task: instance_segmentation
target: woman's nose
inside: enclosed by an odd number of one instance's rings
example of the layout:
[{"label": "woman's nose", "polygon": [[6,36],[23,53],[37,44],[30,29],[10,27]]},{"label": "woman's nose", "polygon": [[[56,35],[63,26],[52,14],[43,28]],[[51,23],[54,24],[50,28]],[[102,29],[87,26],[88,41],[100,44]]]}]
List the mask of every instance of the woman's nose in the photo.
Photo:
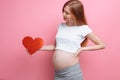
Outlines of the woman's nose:
[{"label": "woman's nose", "polygon": [[66,16],[65,12],[63,12],[63,16]]}]

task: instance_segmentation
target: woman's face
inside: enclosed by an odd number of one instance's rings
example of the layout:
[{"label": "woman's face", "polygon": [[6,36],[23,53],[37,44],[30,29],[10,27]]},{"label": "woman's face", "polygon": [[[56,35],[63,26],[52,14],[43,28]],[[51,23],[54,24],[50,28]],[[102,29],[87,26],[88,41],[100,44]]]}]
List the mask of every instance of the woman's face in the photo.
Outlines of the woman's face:
[{"label": "woman's face", "polygon": [[63,19],[67,22],[69,22],[73,21],[73,16],[71,12],[70,11],[69,6],[66,6],[63,11]]}]

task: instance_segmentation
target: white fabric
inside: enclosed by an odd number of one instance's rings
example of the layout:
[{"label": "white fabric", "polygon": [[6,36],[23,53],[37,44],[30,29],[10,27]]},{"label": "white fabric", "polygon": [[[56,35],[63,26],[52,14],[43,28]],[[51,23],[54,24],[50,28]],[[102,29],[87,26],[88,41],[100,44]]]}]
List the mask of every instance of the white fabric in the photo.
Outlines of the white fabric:
[{"label": "white fabric", "polygon": [[66,51],[73,53],[77,53],[75,52],[82,46],[80,45],[84,40],[86,35],[90,33],[91,32],[93,31],[87,26],[89,25],[76,26],[68,27],[65,23],[61,23],[59,26],[58,31],[56,35],[56,48],[54,49],[58,49]]}]

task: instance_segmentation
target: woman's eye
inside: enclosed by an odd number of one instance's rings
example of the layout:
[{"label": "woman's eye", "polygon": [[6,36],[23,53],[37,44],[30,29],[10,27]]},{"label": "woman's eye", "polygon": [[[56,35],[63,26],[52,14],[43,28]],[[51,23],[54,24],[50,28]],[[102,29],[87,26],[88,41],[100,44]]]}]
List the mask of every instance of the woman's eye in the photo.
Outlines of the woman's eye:
[{"label": "woman's eye", "polygon": [[67,14],[65,15],[70,15],[70,10],[66,9],[63,9],[63,13]]},{"label": "woman's eye", "polygon": [[65,11],[65,14],[69,15],[69,12]]},{"label": "woman's eye", "polygon": [[69,15],[71,14],[67,11],[63,11],[63,13],[67,14],[65,15]]}]

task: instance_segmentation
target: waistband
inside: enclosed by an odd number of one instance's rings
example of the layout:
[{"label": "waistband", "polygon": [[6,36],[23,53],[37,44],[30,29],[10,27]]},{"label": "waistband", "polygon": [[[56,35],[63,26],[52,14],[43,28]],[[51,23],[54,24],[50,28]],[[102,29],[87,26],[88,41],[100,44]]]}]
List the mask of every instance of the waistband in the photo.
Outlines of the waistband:
[{"label": "waistband", "polygon": [[80,64],[78,63],[76,64],[75,64],[66,68],[62,70],[55,70],[55,73],[61,74],[62,73],[69,72],[73,71],[80,70]]}]

